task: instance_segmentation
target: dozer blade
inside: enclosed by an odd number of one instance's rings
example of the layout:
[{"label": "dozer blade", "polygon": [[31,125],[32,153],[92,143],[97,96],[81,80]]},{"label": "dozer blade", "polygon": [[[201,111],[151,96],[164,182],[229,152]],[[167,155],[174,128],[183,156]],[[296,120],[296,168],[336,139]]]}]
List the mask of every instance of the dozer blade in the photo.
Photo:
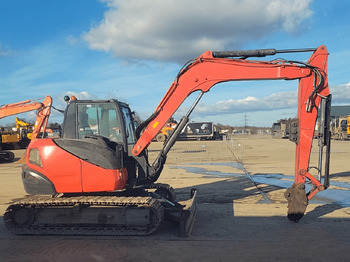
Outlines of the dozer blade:
[{"label": "dozer blade", "polygon": [[165,208],[165,218],[175,222],[179,224],[179,228],[178,232],[180,237],[189,237],[191,233],[196,215],[197,213],[197,202],[196,204],[197,189],[192,189],[191,192],[190,199],[183,201],[178,202],[178,203],[179,204],[172,208]]}]

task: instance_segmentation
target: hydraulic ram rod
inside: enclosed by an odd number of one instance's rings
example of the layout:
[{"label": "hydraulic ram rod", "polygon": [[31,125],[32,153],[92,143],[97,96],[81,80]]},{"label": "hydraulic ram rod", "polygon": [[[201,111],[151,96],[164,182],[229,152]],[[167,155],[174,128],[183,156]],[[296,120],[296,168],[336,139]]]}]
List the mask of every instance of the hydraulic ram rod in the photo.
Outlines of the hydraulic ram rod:
[{"label": "hydraulic ram rod", "polygon": [[212,52],[213,56],[213,57],[217,58],[238,57],[263,57],[271,55],[274,55],[278,53],[286,53],[307,52],[312,52],[316,51],[316,48],[307,48],[303,49],[287,49],[281,50],[271,49],[267,49],[247,50],[230,51],[226,51]]}]

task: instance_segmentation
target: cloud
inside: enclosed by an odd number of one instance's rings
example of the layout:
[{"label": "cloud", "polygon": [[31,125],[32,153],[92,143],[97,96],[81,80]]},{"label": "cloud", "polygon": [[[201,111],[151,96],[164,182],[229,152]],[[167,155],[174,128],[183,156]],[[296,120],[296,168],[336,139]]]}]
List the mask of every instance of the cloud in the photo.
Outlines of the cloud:
[{"label": "cloud", "polygon": [[84,33],[83,37],[88,43],[91,49],[105,51],[111,51],[115,56],[128,59],[144,59],[183,62],[195,57],[207,50],[240,49],[248,40],[256,40],[280,31],[291,33],[297,32],[301,23],[312,15],[309,5],[312,0],[252,0],[238,1],[218,0],[214,1],[210,0],[201,1],[193,0],[155,0],[151,1],[143,0],[132,0],[128,1],[114,0],[103,0],[107,5],[109,9],[104,15],[104,19],[97,25],[92,26],[89,31]]},{"label": "cloud", "polygon": [[70,35],[66,37],[66,41],[69,45],[74,46],[78,44],[79,43],[79,39],[73,36],[74,35]]},{"label": "cloud", "polygon": [[348,84],[342,84],[329,87],[332,94],[332,104],[335,103],[346,104],[350,104],[350,82],[346,83]]},{"label": "cloud", "polygon": [[0,57],[6,57],[15,55],[15,52],[8,47],[4,46],[0,43]]},{"label": "cloud", "polygon": [[90,94],[86,91],[78,92],[68,91],[64,94],[70,97],[73,96],[75,96],[77,99],[82,100],[90,100],[97,99],[96,97]]},{"label": "cloud", "polygon": [[96,100],[100,99],[98,97],[91,94],[87,91],[76,92],[72,91],[68,91],[63,94],[56,94],[53,98],[53,103],[56,108],[63,110],[66,108],[66,103],[67,103],[64,99],[65,96],[68,96],[70,99],[73,95],[74,96],[79,100]]},{"label": "cloud", "polygon": [[[235,114],[251,112],[268,111],[272,111],[284,109],[297,109],[298,98],[297,95],[297,91],[291,91],[287,92],[280,92],[271,94],[271,95],[259,98],[252,96],[248,96],[242,99],[236,99],[238,100],[231,99],[220,101],[213,104],[206,104],[200,103],[195,109],[195,114],[202,117],[209,116],[218,116],[227,114]],[[330,87],[330,91],[332,95],[332,104],[350,104],[350,82],[346,84],[336,85]],[[187,109],[185,108],[178,112],[183,114]]]},{"label": "cloud", "polygon": [[245,98],[236,100],[232,99],[227,100],[223,101],[219,101],[212,105],[199,104],[195,110],[196,114],[205,116],[214,115],[232,114],[239,113],[261,111],[270,111],[282,109],[293,108],[297,108],[297,94],[296,90],[291,92],[286,92],[274,93],[270,95],[265,97],[259,98],[253,96],[249,96]]}]

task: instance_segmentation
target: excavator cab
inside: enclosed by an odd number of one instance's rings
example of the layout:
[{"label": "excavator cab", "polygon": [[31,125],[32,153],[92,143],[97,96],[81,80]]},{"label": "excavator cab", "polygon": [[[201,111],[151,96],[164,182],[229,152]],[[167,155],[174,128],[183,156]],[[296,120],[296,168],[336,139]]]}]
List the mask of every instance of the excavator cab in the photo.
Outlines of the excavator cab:
[{"label": "excavator cab", "polygon": [[[136,142],[135,123],[132,112],[127,104],[114,99],[109,100],[101,100],[97,101],[87,100],[72,100],[68,105],[65,112],[63,127],[62,139],[55,140],[57,144],[63,146],[63,142],[67,140],[71,142],[73,138],[77,148],[81,147],[86,148],[87,143],[93,143],[89,151],[80,150],[84,155],[79,156],[83,159],[87,160],[96,165],[106,167],[102,162],[106,162],[106,157],[101,158],[102,163],[97,163],[98,154],[95,148],[96,143],[102,146],[100,155],[106,155],[111,149],[114,153],[110,156],[110,162],[120,162],[116,165],[118,169],[126,168],[128,176],[128,185],[132,186],[144,184],[148,183],[147,177],[149,173],[150,166],[148,162],[146,152],[140,156],[134,157],[131,152]],[[84,156],[88,152],[92,152],[93,156],[89,157]]]},{"label": "excavator cab", "polygon": [[[159,174],[161,168],[154,169],[149,163],[147,151],[137,156],[133,156],[132,150],[136,142],[136,135],[133,114],[126,103],[113,99],[109,100],[73,100],[69,102],[64,114],[64,121],[62,127],[62,137],[54,139],[41,139],[32,143],[28,148],[28,156],[27,161],[23,168],[23,181],[26,191],[31,194],[83,193],[88,192],[110,192],[118,190],[149,187],[155,180],[155,174]],[[53,156],[61,156],[60,162]],[[41,181],[36,183],[32,180]]]},{"label": "excavator cab", "polygon": [[114,100],[101,101],[81,100],[73,100],[68,106],[65,112],[65,119],[63,125],[63,138],[82,139],[92,136],[101,136],[123,145],[127,153],[128,145],[132,145],[135,144],[135,130],[134,128],[132,114],[127,104]]}]

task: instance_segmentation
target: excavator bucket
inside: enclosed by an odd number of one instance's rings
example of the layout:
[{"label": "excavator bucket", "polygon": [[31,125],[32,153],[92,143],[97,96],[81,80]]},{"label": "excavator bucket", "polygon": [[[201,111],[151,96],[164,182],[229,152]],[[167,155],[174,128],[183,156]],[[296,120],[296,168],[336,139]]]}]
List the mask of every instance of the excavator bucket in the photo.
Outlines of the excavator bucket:
[{"label": "excavator bucket", "polygon": [[291,221],[298,222],[303,216],[306,210],[308,204],[308,200],[305,191],[305,186],[302,182],[298,184],[293,184],[291,188],[287,189],[287,190],[284,195],[288,202],[288,209],[287,218]]}]

